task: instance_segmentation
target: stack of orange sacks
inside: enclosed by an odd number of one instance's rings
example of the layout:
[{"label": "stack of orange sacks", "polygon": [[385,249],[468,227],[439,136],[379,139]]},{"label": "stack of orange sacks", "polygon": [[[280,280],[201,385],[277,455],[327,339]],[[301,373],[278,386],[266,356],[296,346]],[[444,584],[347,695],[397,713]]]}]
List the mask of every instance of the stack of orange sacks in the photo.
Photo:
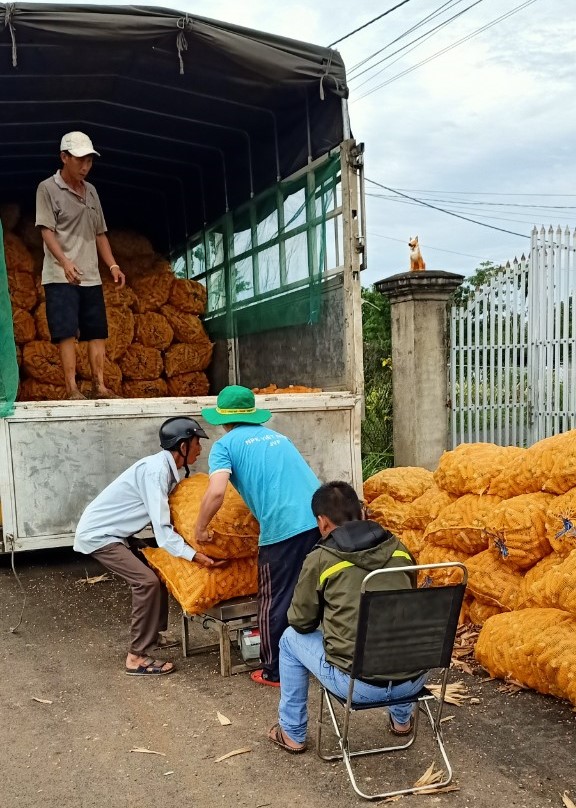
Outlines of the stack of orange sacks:
[{"label": "stack of orange sacks", "polygon": [[194,531],[201,502],[208,485],[208,475],[199,473],[180,482],[170,497],[170,506],[172,522],[176,530],[192,548],[218,560],[227,560],[226,564],[220,567],[206,568],[182,558],[177,558],[160,548],[143,550],[147,560],[164,582],[185,613],[190,615],[203,613],[207,609],[224,600],[236,597],[251,595],[257,593],[257,562],[259,525],[240,496],[231,486],[227,487],[223,505],[211,522],[208,530],[211,541],[200,545],[195,541]]},{"label": "stack of orange sacks", "polygon": [[[460,620],[482,625],[476,648],[476,659],[495,677],[510,677],[541,692],[563,697],[576,704],[576,489],[576,430],[539,441],[530,448],[502,447],[489,443],[463,444],[443,455],[434,474],[424,469],[395,468],[383,471],[365,481],[364,494],[374,518],[401,538],[421,564],[448,561],[462,561],[468,569],[468,592]],[[420,586],[448,583],[449,577],[428,574],[421,577]]]},{"label": "stack of orange sacks", "polygon": [[[203,396],[209,393],[209,383],[205,372],[211,361],[213,347],[200,318],[206,307],[206,289],[198,281],[175,278],[169,262],[154,252],[151,244],[144,236],[126,231],[109,233],[113,252],[126,276],[126,286],[121,289],[115,284],[107,267],[100,267],[107,313],[109,337],[106,343],[105,382],[115,393],[124,397]],[[17,205],[3,205],[0,211],[4,232],[4,244],[21,382],[18,397],[21,401],[62,399],[66,397],[58,347],[50,342],[43,288],[40,281],[43,255],[40,233],[30,220],[20,221]],[[81,391],[87,396],[91,391],[91,373],[86,344],[77,343],[77,372]]]}]

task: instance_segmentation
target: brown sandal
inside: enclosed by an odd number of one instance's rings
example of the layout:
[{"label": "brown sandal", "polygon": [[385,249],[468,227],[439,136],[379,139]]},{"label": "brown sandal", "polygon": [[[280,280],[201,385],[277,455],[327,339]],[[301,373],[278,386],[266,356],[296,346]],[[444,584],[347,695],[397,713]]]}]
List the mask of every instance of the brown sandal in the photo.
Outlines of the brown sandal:
[{"label": "brown sandal", "polygon": [[268,732],[268,737],[273,743],[291,754],[300,754],[306,751],[307,747],[306,743],[300,744],[294,747],[288,745],[285,734],[279,724],[274,724]]},{"label": "brown sandal", "polygon": [[410,735],[413,731],[414,727],[414,717],[413,715],[410,717],[408,729],[404,730],[399,730],[395,728],[393,718],[389,713],[389,726],[390,730],[394,735],[399,736],[406,736]]}]

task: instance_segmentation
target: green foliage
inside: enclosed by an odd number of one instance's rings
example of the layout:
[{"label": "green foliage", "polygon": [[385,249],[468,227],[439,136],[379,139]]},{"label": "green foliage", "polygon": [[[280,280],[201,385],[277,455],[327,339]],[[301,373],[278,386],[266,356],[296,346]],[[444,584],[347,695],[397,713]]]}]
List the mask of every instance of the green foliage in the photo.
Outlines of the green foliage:
[{"label": "green foliage", "polygon": [[393,464],[392,427],[392,388],[391,357],[391,321],[389,301],[376,291],[363,289],[362,294],[363,303],[362,308],[364,343],[365,417],[362,426],[362,455],[363,479]]},{"label": "green foliage", "polygon": [[492,277],[505,271],[504,265],[497,265],[490,261],[483,261],[476,269],[473,275],[466,279],[454,293],[453,298],[453,302],[457,305],[463,305],[475,296],[476,291],[487,283]]}]

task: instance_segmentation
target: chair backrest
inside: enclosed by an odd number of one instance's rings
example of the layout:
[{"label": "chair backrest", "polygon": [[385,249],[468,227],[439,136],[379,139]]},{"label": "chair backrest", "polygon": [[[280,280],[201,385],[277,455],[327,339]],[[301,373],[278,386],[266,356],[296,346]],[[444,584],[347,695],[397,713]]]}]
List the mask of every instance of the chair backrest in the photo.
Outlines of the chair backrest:
[{"label": "chair backrest", "polygon": [[[463,582],[453,585],[416,589],[376,590],[378,575],[388,573],[386,569],[373,572],[364,579],[360,603],[355,650],[351,673],[353,678],[387,681],[391,676],[449,666],[458,624],[459,615],[466,587],[466,570],[463,565],[457,564],[463,571]],[[424,565],[401,568],[407,572],[430,568]],[[369,579],[370,589],[365,588]]]}]

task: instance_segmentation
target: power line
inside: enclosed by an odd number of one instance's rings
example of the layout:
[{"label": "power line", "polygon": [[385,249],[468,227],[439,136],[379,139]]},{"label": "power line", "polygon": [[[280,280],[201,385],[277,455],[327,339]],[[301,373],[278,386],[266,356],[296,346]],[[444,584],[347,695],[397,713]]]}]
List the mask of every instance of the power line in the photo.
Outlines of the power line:
[{"label": "power line", "polygon": [[369,90],[363,95],[353,101],[362,100],[374,92],[386,86],[412,72],[424,65],[455,48],[476,36],[534,3],[537,0],[526,0],[508,12],[493,20],[489,23],[473,31],[469,34],[412,66],[390,78],[386,81]]},{"label": "power line", "polygon": [[417,23],[389,42],[384,46],[366,57],[351,67],[347,72],[348,76],[355,72],[361,67],[373,58],[420,27],[446,10],[446,6],[453,7],[464,0],[447,0],[443,4],[436,9]]},{"label": "power line", "polygon": [[[472,4],[463,9],[456,14],[435,26],[395,51],[389,54],[365,70],[357,74],[350,79],[353,80],[368,72],[384,62],[405,51],[408,53],[415,49],[418,43],[422,44],[452,22],[485,0],[476,0]],[[401,59],[398,59],[374,73],[354,88],[356,90],[363,86]]]},{"label": "power line", "polygon": [[419,189],[412,189],[400,188],[397,190],[407,193],[441,194],[475,195],[504,196],[518,196],[557,197],[576,197],[576,194],[562,194],[542,193],[504,192],[469,191],[451,191],[441,190]]},{"label": "power line", "polygon": [[411,1],[409,0],[403,0],[401,2],[359,27],[327,46],[327,47],[331,48],[348,38],[371,25]]},{"label": "power line", "polygon": [[421,205],[439,211],[457,218],[465,220],[484,227],[524,238],[531,238],[528,235],[519,233],[478,221],[469,217],[455,213],[408,195],[370,179],[366,177],[367,181],[375,185],[399,196],[408,199]]},{"label": "power line", "polygon": [[[572,205],[541,205],[510,202],[492,202],[490,201],[442,198],[431,196],[425,201],[440,203],[449,205],[454,204],[471,206],[483,210],[488,207],[505,208],[521,208],[531,210],[576,210],[576,206]],[[388,195],[373,194],[382,198],[392,198]],[[517,211],[519,214],[523,211]]]}]

